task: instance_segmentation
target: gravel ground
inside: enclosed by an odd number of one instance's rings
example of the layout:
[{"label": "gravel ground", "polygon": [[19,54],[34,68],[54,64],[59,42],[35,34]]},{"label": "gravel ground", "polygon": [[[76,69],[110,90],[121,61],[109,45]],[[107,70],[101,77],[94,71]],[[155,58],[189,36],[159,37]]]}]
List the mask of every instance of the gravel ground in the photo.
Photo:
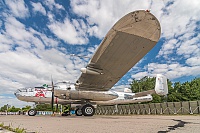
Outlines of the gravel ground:
[{"label": "gravel ground", "polygon": [[125,133],[168,133],[166,132],[175,133],[200,133],[200,116],[186,115],[182,116],[176,115],[169,116],[153,115],[143,115],[121,116],[100,116],[86,117],[68,116],[64,117],[60,116],[34,116],[34,117],[18,115],[9,115],[5,116],[1,115],[0,118],[0,123],[4,123],[5,126],[11,124],[15,128],[19,127],[27,129],[26,131],[30,132],[47,133],[63,133],[67,132],[72,133]]}]

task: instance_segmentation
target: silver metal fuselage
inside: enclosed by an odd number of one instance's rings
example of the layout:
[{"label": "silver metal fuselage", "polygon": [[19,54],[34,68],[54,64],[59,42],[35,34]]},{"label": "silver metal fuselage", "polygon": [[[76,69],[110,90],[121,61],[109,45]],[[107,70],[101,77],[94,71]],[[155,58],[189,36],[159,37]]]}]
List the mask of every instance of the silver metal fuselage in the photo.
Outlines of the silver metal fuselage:
[{"label": "silver metal fuselage", "polygon": [[[59,83],[54,87],[55,89],[54,94],[55,98],[54,99],[54,103],[65,105],[66,104],[83,104],[89,101],[91,104],[104,105],[123,104],[141,102],[147,101],[151,101],[153,96],[149,95],[140,97],[134,97],[136,93],[129,93],[113,91],[86,91],[80,91],[75,89],[74,85],[70,84],[63,83]],[[15,94],[18,99],[22,101],[31,102],[35,102],[36,104],[47,103],[51,103],[52,95],[51,86],[50,88],[46,88],[40,87],[42,88],[36,87],[38,88],[29,88],[19,89]]]}]

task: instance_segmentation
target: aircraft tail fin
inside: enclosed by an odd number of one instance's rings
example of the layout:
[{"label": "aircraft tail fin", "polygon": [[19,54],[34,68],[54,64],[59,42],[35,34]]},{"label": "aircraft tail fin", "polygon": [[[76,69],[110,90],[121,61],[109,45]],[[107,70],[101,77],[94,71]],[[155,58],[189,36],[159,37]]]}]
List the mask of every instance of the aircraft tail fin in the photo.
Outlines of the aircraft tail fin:
[{"label": "aircraft tail fin", "polygon": [[167,79],[164,75],[160,74],[157,74],[156,78],[155,89],[145,91],[136,93],[135,94],[134,98],[135,97],[139,97],[148,95],[155,94],[155,93],[159,95],[167,95],[168,93],[168,88]]},{"label": "aircraft tail fin", "polygon": [[168,93],[168,88],[167,79],[164,75],[160,74],[157,74],[156,78],[155,91],[158,95],[167,95]]}]

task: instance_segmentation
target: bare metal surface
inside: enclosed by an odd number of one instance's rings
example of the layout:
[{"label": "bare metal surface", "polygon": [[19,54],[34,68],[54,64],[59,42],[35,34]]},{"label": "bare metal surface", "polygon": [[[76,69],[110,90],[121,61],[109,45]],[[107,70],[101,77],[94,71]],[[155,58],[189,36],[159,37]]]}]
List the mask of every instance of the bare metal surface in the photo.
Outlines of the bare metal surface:
[{"label": "bare metal surface", "polygon": [[94,133],[92,132],[99,133],[140,133],[168,133],[166,132],[175,133],[189,133],[187,132],[195,133],[199,133],[200,129],[200,116],[186,115],[180,116],[170,115],[172,116],[150,115],[144,115],[120,116],[105,116],[83,117],[69,116],[65,117],[57,116],[54,117],[50,116],[38,116],[34,117],[24,116],[16,116],[12,115],[10,116],[0,116],[0,123],[2,122],[6,125],[12,124],[13,127],[18,127],[27,129],[28,132],[49,133],[62,133],[66,132],[73,133]]},{"label": "bare metal surface", "polygon": [[92,74],[82,73],[78,81],[77,85],[77,89],[84,90],[108,90],[125,74],[143,57],[153,48],[158,41],[160,37],[161,30],[160,25],[157,19],[151,13],[141,10],[139,11],[135,11],[130,13],[123,17],[112,27],[103,40],[92,58],[87,66],[87,70],[95,71],[100,74]]}]

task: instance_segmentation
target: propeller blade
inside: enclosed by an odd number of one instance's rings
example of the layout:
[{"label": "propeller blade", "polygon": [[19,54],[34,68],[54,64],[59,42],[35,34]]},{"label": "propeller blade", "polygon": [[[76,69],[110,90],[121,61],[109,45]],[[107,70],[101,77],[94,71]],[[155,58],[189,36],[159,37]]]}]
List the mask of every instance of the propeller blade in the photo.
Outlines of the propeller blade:
[{"label": "propeller blade", "polygon": [[58,103],[57,101],[56,108],[56,112],[58,112]]},{"label": "propeller blade", "polygon": [[52,88],[52,93],[51,106],[53,114],[54,114],[54,107],[53,109],[54,105],[54,86],[52,77],[51,76]]}]

